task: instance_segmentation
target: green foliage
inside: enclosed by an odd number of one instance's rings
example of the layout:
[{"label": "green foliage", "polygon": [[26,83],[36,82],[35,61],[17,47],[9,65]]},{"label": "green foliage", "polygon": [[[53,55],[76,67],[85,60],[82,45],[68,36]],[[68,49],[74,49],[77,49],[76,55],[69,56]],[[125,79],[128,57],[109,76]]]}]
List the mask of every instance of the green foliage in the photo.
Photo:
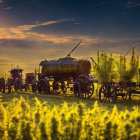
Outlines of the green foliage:
[{"label": "green foliage", "polygon": [[128,66],[125,56],[121,55],[120,58],[120,62],[118,64],[118,69],[120,80],[120,82],[131,82],[136,75],[137,71],[138,71],[138,67],[139,63],[135,56],[135,51],[133,47],[132,51],[132,55],[129,63],[129,66]]},{"label": "green foliage", "polygon": [[118,59],[112,56],[112,54],[100,53],[98,51],[97,56],[97,61],[98,61],[97,65],[94,64],[93,68],[95,75],[95,76],[99,81],[99,82],[103,84],[104,83],[121,82],[125,83],[130,82],[134,82],[132,81],[139,82],[140,82],[140,76],[139,61],[139,57],[136,57],[135,54],[135,48],[132,48],[132,54],[130,60],[123,55],[120,55],[120,59]]},{"label": "green foliage", "polygon": [[115,140],[116,139],[140,139],[140,115],[138,109],[138,107],[134,107],[132,111],[126,110],[122,112],[118,112],[116,105],[111,113],[101,107],[99,107],[97,101],[92,108],[88,108],[82,103],[75,105],[69,106],[65,103],[61,106],[55,106],[51,108],[45,103],[41,103],[37,98],[35,103],[34,108],[32,108],[29,101],[26,101],[22,98],[19,99],[14,99],[6,106],[2,103],[0,103],[0,138],[4,140],[7,139],[13,139],[18,140],[16,139],[30,140],[34,139],[47,140],[76,140],[81,139],[85,140],[100,139],[105,139],[103,140],[111,139]]},{"label": "green foliage", "polygon": [[115,71],[115,67],[116,63],[115,59],[112,55],[108,55],[105,53],[99,53],[99,51],[97,57],[98,61],[98,64],[93,66],[95,67],[93,68],[95,72],[96,77],[99,81],[101,83],[110,83],[114,81],[117,75],[116,75]]}]

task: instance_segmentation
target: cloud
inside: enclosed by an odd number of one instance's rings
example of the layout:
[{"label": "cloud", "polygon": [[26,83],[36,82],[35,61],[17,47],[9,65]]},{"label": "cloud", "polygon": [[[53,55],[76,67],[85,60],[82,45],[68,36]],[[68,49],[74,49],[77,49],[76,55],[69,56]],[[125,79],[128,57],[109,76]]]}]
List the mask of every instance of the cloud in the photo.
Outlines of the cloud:
[{"label": "cloud", "polygon": [[6,10],[11,10],[13,8],[10,6],[8,7],[3,8]]},{"label": "cloud", "polygon": [[95,44],[102,41],[101,40],[101,39],[97,37],[93,38],[93,37],[78,35],[70,35],[52,34],[47,34],[39,33],[34,30],[31,30],[37,27],[44,26],[49,26],[49,25],[61,23],[70,21],[74,21],[75,20],[71,19],[66,18],[68,19],[63,19],[52,21],[43,22],[43,23],[36,22],[36,24],[32,25],[23,25],[15,27],[4,28],[0,28],[0,43],[5,40],[21,40],[35,42],[41,43],[42,42],[50,42],[56,44],[62,44],[66,43],[77,42],[81,40],[85,46],[86,47],[90,46],[93,42]]},{"label": "cloud", "polygon": [[61,20],[49,21],[42,23],[40,23],[32,25],[23,25],[15,27],[4,28],[0,28],[0,33],[1,31],[0,38],[1,39],[14,39],[19,40],[17,39],[22,40],[31,40],[36,42],[37,41],[48,41],[56,43],[65,43],[70,41],[71,39],[71,37],[69,36],[64,37],[62,36],[56,35],[44,34],[38,33],[34,31],[31,31],[33,28],[42,26],[46,26],[54,24],[62,23],[63,22],[67,22],[72,20],[74,19],[59,19]]},{"label": "cloud", "polygon": [[25,25],[19,26],[18,25],[17,30],[24,31],[28,31],[32,29],[33,28],[41,26],[47,26],[53,24],[65,22],[70,21],[72,20],[68,18],[67,19],[63,19],[51,21],[48,21],[43,23],[32,25]]},{"label": "cloud", "polygon": [[126,6],[127,9],[132,8],[134,8],[140,6],[140,2],[133,2],[129,1]]},{"label": "cloud", "polygon": [[79,22],[75,22],[75,24],[79,25],[81,23]]}]

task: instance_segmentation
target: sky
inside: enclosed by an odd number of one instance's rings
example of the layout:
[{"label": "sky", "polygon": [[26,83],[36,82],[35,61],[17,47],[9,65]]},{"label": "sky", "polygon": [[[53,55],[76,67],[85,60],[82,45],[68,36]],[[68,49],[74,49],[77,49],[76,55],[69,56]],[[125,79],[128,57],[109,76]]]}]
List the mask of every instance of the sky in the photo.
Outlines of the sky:
[{"label": "sky", "polygon": [[73,53],[72,56],[78,59],[91,57],[96,58],[97,51],[112,53],[117,55],[120,54],[124,54],[132,47],[136,47],[136,54],[139,55],[140,53],[140,0],[0,0],[0,73],[8,72],[11,67],[11,64],[16,67],[17,65],[24,69],[25,73],[34,71],[34,70],[39,64],[42,60],[46,59],[48,60],[57,59],[61,57],[65,57],[78,43],[79,41],[83,41]]}]

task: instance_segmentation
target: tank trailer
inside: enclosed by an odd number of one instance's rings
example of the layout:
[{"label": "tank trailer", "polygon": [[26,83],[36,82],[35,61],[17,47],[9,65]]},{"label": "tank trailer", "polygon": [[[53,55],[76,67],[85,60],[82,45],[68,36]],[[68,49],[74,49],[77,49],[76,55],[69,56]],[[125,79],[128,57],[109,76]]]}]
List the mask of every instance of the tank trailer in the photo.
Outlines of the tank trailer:
[{"label": "tank trailer", "polygon": [[39,71],[41,71],[38,75],[38,80],[37,84],[38,90],[41,94],[42,93],[46,94],[50,92],[50,81],[52,81],[52,86],[53,90],[56,90],[61,89],[63,93],[65,93],[67,88],[67,85],[68,87],[70,83],[73,83],[73,90],[76,97],[89,98],[91,97],[94,91],[94,87],[93,82],[90,77],[89,75],[91,68],[91,64],[89,60],[78,60],[74,58],[71,57],[71,53],[79,46],[81,42],[79,42],[66,57],[57,59],[58,60],[50,60],[52,61],[45,60],[39,63]]}]

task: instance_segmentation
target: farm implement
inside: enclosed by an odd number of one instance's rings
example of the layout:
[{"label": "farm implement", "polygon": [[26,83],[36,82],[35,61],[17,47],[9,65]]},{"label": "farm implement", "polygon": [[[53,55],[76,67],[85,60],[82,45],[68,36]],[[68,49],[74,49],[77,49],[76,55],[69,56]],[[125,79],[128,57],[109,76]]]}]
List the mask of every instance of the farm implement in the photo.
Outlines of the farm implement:
[{"label": "farm implement", "polygon": [[103,84],[101,87],[99,91],[99,100],[102,102],[110,101],[114,103],[116,102],[117,98],[117,97],[121,96],[124,100],[129,99],[131,99],[132,95],[139,94],[140,94],[140,85],[136,84],[138,83],[132,82],[128,82],[130,83],[113,83]]},{"label": "farm implement", "polygon": [[129,99],[131,99],[132,95],[139,94],[140,94],[140,75],[139,62],[139,58],[137,57],[136,59],[134,48],[132,48],[132,54],[129,64],[129,68],[127,64],[126,65],[126,60],[125,56],[120,55],[120,59],[119,64],[114,58],[111,53],[108,57],[106,53],[102,53],[97,55],[98,57],[98,64],[93,61],[95,65],[94,67],[95,69],[95,74],[97,77],[101,86],[99,90],[99,99],[101,102],[105,102],[109,101],[115,103],[117,99],[119,96],[123,98],[124,100]]},{"label": "farm implement", "polygon": [[[59,60],[54,60],[48,61],[46,60],[41,62],[39,66],[39,71],[41,68],[41,72],[39,72],[38,81],[37,80],[38,85],[38,89],[39,93],[43,93],[45,94],[50,92],[50,87],[52,87],[52,89],[56,91],[60,89],[64,93],[66,93],[67,89],[71,83],[74,86],[70,89],[74,91],[74,95],[77,97],[84,98],[90,98],[92,95],[94,91],[94,86],[91,78],[89,75],[91,67],[91,65],[90,61],[86,60],[78,60],[74,58],[71,57],[71,53],[76,49],[81,42],[79,42],[66,57],[62,58],[57,59]],[[49,81],[52,81],[52,85],[51,86]]]},{"label": "farm implement", "polygon": [[31,87],[33,92],[36,92],[37,89],[36,82],[35,74],[33,73],[27,73],[26,76],[24,84],[23,85],[23,80],[22,75],[23,69],[19,68],[13,68],[9,71],[10,73],[10,77],[6,78],[8,79],[6,80],[3,78],[0,79],[0,92],[6,93],[5,92],[5,90],[8,89],[8,93],[11,93],[13,88],[15,92],[16,91],[23,91],[21,90],[25,89],[25,91],[29,90],[30,85]]}]

